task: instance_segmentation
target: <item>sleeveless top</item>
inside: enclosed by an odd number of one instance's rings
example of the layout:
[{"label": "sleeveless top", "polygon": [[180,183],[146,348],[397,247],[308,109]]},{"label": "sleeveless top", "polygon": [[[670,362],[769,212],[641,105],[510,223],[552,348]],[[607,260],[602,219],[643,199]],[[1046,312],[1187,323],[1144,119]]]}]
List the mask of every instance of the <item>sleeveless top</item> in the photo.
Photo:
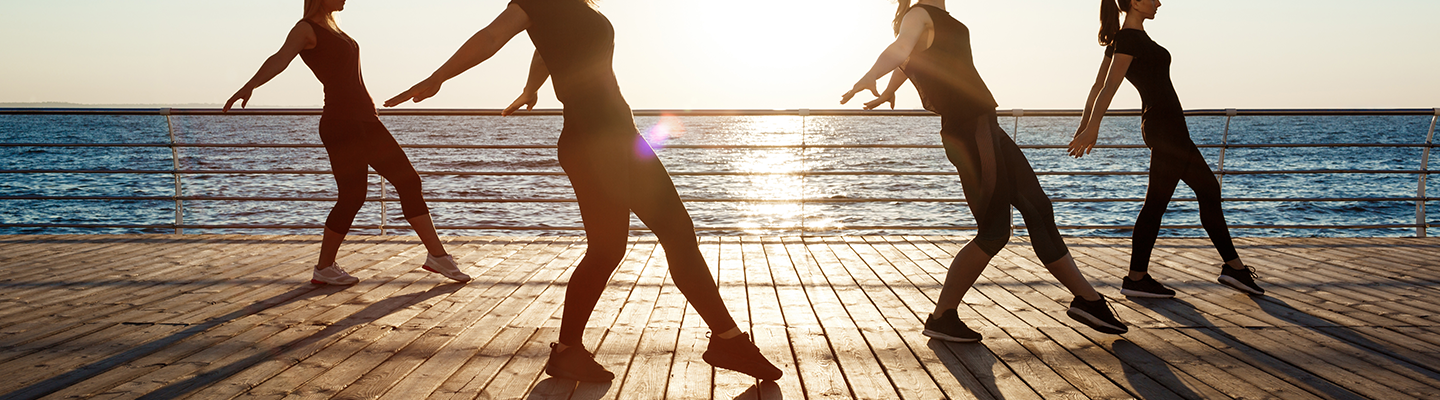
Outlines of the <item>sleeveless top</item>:
[{"label": "sleeveless top", "polygon": [[532,23],[527,32],[551,75],[557,99],[563,104],[566,130],[582,129],[602,131],[630,130],[629,134],[634,134],[634,120],[629,107],[621,94],[612,66],[614,51],[614,29],[608,19],[581,0],[513,0],[510,4],[516,4],[523,9]]},{"label": "sleeveless top", "polygon": [[1133,59],[1126,73],[1126,78],[1137,90],[1142,100],[1142,131],[1147,133],[1146,139],[1154,139],[1149,133],[1155,133],[1176,131],[1185,133],[1184,138],[1189,140],[1188,131],[1184,121],[1183,109],[1170,77],[1171,56],[1169,52],[1151,39],[1145,31],[1134,29],[1121,29],[1110,46],[1106,47],[1106,57],[1113,57],[1115,53],[1130,55]]},{"label": "sleeveless top", "polygon": [[943,116],[962,118],[969,118],[992,113],[998,105],[980,76],[974,64],[968,28],[943,9],[918,3],[914,8],[922,9],[929,14],[933,22],[934,36],[931,46],[921,53],[911,55],[908,64],[901,69],[914,84],[921,97],[924,108]]},{"label": "sleeveless top", "polygon": [[324,86],[324,107],[322,118],[337,118],[351,120],[378,119],[376,108],[372,99],[365,87],[361,73],[358,44],[351,38],[305,18],[315,32],[316,38],[316,47],[300,51],[300,55],[302,59]]}]

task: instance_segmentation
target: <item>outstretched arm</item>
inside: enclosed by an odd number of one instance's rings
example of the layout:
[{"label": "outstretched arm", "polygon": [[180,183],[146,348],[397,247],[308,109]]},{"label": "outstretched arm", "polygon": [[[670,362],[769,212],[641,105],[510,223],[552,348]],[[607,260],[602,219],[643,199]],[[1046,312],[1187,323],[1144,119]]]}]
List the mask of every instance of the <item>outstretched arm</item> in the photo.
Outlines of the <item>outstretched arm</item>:
[{"label": "outstretched arm", "polygon": [[[876,89],[875,81],[886,74],[897,70],[908,59],[925,32],[931,26],[932,22],[927,12],[910,12],[902,20],[900,33],[879,57],[872,67],[854,86],[851,90],[842,95],[841,104],[847,103],[857,92],[868,90],[876,96],[880,96]],[[895,83],[893,78],[891,84]]]},{"label": "outstretched arm", "polygon": [[891,73],[891,78],[885,90],[881,92],[877,98],[865,103],[864,110],[872,110],[887,102],[890,104],[890,109],[894,110],[895,104],[895,93],[904,83],[909,78],[904,73],[902,69],[898,68]]},{"label": "outstretched arm", "polygon": [[538,91],[540,88],[549,77],[549,71],[538,49],[532,58],[532,61],[527,82],[520,96],[509,106],[502,110],[501,115],[506,116],[511,114],[522,106],[526,106],[527,111],[532,110],[538,101]]},{"label": "outstretched arm", "polygon": [[306,23],[300,22],[295,25],[289,33],[282,47],[265,61],[255,75],[230,98],[226,102],[223,108],[223,112],[228,112],[236,101],[241,101],[242,108],[246,107],[254,89],[264,84],[285,70],[293,60],[302,50],[315,47],[316,37],[312,27]]},{"label": "outstretched arm", "polygon": [[1124,77],[1134,56],[1117,53],[1112,57],[1107,57],[1102,62],[1100,72],[1087,100],[1080,127],[1069,145],[1069,154],[1076,158],[1083,157],[1091,152],[1098,139],[1098,132],[1101,121]]},{"label": "outstretched arm", "polygon": [[530,21],[527,14],[517,5],[512,3],[489,25],[478,32],[459,48],[454,55],[430,76],[406,91],[384,102],[385,107],[392,107],[412,99],[417,103],[437,94],[443,82],[460,74],[490,58],[514,36],[529,27]]}]

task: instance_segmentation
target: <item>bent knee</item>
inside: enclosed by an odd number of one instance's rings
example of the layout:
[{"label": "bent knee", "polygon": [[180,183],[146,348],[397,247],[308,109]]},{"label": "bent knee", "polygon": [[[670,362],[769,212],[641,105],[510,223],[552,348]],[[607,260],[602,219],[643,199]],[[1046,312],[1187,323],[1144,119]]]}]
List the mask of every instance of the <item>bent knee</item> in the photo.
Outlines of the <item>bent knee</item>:
[{"label": "bent knee", "polygon": [[999,253],[1002,248],[1007,244],[1011,234],[1007,230],[1002,233],[996,234],[983,234],[978,236],[971,241],[975,245],[988,255],[992,257]]}]

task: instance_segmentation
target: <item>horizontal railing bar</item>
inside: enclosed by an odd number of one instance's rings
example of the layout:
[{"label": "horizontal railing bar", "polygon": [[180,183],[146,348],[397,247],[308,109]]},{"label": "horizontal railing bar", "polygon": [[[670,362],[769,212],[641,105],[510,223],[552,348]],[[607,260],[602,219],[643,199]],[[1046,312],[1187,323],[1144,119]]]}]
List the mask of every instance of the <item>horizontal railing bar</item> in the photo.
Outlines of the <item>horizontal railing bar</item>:
[{"label": "horizontal railing bar", "polygon": [[[236,144],[202,143],[188,144],[146,143],[0,143],[0,147],[56,147],[60,148],[79,147],[158,148],[324,148],[322,144]],[[941,149],[944,145],[920,144],[853,144],[817,145],[666,145],[665,149],[776,149],[881,149],[885,148],[902,149]],[[1336,143],[1332,144],[1318,143],[1302,143],[1296,144],[1276,143],[1274,144],[1196,144],[1200,148],[1334,148],[1359,147],[1386,148],[1440,148],[1440,144]],[[557,145],[461,145],[439,144],[405,144],[401,148],[428,149],[558,149]],[[1069,145],[1018,145],[1023,149],[1066,149]],[[1135,149],[1148,147],[1140,144],[1132,145],[1098,145],[1093,148]]]},{"label": "horizontal railing bar", "polygon": [[[0,228],[73,228],[92,229],[115,228],[138,229],[318,229],[325,227],[319,224],[295,225],[205,225],[201,224],[171,225],[86,224],[0,224]],[[798,226],[760,227],[719,226],[715,227],[696,227],[696,231],[790,230],[797,231],[882,230],[974,230],[978,227],[968,225],[942,226],[892,226],[879,225],[871,226],[802,227]],[[1418,228],[1423,224],[1377,224],[1373,225],[1230,225],[1230,229],[1399,229]],[[553,227],[486,225],[459,225],[455,226],[435,226],[438,230],[518,230],[541,231],[577,231],[584,230],[584,226],[559,226]],[[1132,225],[1063,225],[1056,228],[1069,230],[1088,229],[1133,229]],[[1165,225],[1160,229],[1202,229],[1202,225]],[[379,225],[353,225],[351,229],[379,229]],[[387,225],[385,229],[410,230],[408,226]],[[648,227],[632,227],[628,229],[635,231],[649,231]],[[1024,225],[1017,225],[1014,229],[1025,229]],[[1429,228],[1437,224],[1427,224]]]},{"label": "horizontal railing bar", "polygon": [[[333,202],[339,199],[334,197],[243,197],[221,196],[22,196],[0,196],[0,200],[89,200],[164,201],[176,200],[189,201],[314,201]],[[966,202],[965,198],[829,198],[807,199],[715,198],[682,198],[684,202],[804,203],[859,203],[874,202],[933,203],[957,203]],[[1319,197],[1315,198],[1222,198],[1226,202],[1407,202],[1422,201],[1419,197]],[[543,199],[426,198],[426,202],[483,203],[573,203],[578,201],[572,198]],[[1051,198],[1052,202],[1091,203],[1102,202],[1143,202],[1145,198]],[[388,197],[382,198],[371,197],[365,200],[371,202],[388,201],[400,201],[399,198]],[[1193,202],[1197,199],[1179,197],[1171,199],[1174,202]],[[1425,197],[1423,201],[1440,201],[1440,197]]]},{"label": "horizontal railing bar", "polygon": [[[0,114],[39,115],[165,115],[227,115],[219,108],[0,108]],[[1434,116],[1434,109],[1403,108],[1399,109],[1235,109],[1234,116],[1373,116],[1400,115]],[[669,109],[640,109],[631,111],[636,116],[801,116],[802,109],[701,109],[697,110]],[[501,109],[465,109],[383,108],[377,111],[381,116],[500,116]],[[936,116],[925,110],[804,109],[803,113],[813,116]],[[318,108],[258,108],[254,109],[231,109],[228,114],[239,115],[270,115],[274,116],[295,115],[321,115],[322,110]],[[1082,109],[1023,109],[1024,117],[1081,117]],[[1227,116],[1229,111],[1225,109],[1196,109],[1183,111],[1186,116]],[[518,111],[513,115],[563,116],[560,109],[538,109],[527,111]],[[1107,110],[1109,116],[1140,116],[1140,109]],[[1011,117],[1013,110],[997,108],[996,113],[1003,117]]]},{"label": "horizontal railing bar", "polygon": [[[0,170],[0,174],[158,174],[213,175],[331,175],[332,171],[324,170],[126,170]],[[876,176],[952,176],[957,172],[901,171],[782,171],[780,172],[669,172],[670,176]],[[1218,175],[1279,175],[1304,174],[1432,174],[1438,171],[1418,170],[1262,170],[1244,171],[1228,170],[1214,172]],[[421,175],[462,176],[565,176],[565,172],[559,171],[510,172],[506,171],[417,171]],[[1139,175],[1147,175],[1148,171],[1037,171],[1036,175],[1083,176]]]}]

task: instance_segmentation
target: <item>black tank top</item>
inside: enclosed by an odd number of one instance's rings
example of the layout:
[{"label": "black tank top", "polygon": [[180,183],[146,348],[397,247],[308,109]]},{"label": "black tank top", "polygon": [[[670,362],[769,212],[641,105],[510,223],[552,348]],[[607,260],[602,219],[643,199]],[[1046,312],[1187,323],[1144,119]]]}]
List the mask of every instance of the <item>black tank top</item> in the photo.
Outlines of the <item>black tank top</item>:
[{"label": "black tank top", "polygon": [[621,94],[612,66],[614,50],[614,30],[608,19],[581,0],[514,0],[510,3],[519,5],[526,13],[531,22],[528,34],[551,74],[557,99],[564,104],[565,123],[567,132],[577,128],[609,131],[613,128],[628,128],[633,135],[634,123],[630,108]]},{"label": "black tank top", "polygon": [[969,118],[994,112],[997,103],[980,76],[974,64],[968,28],[943,9],[918,3],[914,8],[922,9],[928,12],[933,22],[934,36],[931,46],[922,52],[912,55],[903,70],[917,88],[925,109],[948,117]]},{"label": "black tank top", "polygon": [[[1113,42],[1106,50],[1106,57],[1112,57],[1116,53],[1129,55],[1133,57],[1125,77],[1137,90],[1142,100],[1142,131],[1147,133],[1146,140],[1162,138],[1151,134],[1165,132],[1182,132],[1185,139],[1189,139],[1188,132],[1184,120],[1183,109],[1170,77],[1171,54],[1167,50],[1151,39],[1145,31],[1134,29],[1121,29],[1117,34]],[[1162,135],[1168,137],[1173,135]]]},{"label": "black tank top", "polygon": [[377,118],[377,112],[373,101],[365,87],[361,73],[358,44],[347,35],[340,34],[312,21],[305,19],[316,33],[316,47],[299,52],[302,59],[324,86],[324,108],[322,118],[359,119],[370,119]]}]

